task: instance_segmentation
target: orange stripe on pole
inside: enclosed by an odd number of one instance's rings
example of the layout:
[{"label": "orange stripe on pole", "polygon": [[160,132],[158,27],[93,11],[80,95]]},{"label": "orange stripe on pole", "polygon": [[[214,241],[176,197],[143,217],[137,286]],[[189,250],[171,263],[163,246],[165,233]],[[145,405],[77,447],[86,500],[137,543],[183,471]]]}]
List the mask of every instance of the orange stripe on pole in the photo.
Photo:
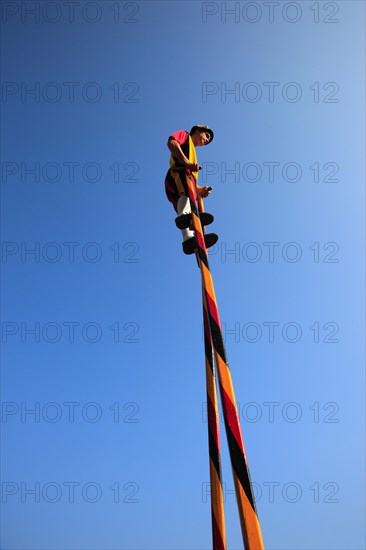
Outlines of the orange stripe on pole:
[{"label": "orange stripe on pole", "polygon": [[221,385],[224,389],[226,394],[230,395],[232,391],[232,384],[231,375],[227,365],[222,359],[219,355],[216,358],[217,369],[219,374],[219,380]]},{"label": "orange stripe on pole", "polygon": [[237,477],[233,471],[234,482],[236,493],[240,495],[238,499],[238,504],[240,520],[241,525],[244,526],[243,533],[245,545],[245,549],[250,550],[264,550],[264,546],[259,521],[257,515],[245,494]]},{"label": "orange stripe on pole", "polygon": [[212,514],[213,530],[213,550],[220,549],[226,550],[226,536],[224,512],[224,507],[223,494],[221,480],[217,477],[217,473],[214,465],[210,462],[211,493]]}]

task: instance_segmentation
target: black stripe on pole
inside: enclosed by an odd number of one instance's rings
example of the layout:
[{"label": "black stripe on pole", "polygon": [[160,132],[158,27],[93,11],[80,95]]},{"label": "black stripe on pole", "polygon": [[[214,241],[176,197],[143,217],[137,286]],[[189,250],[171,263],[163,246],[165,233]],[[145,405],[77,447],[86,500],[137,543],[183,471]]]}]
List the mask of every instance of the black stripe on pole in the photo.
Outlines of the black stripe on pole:
[{"label": "black stripe on pole", "polygon": [[227,357],[222,335],[222,331],[220,327],[209,311],[208,312],[210,325],[212,338],[216,352],[219,354],[223,361],[223,362],[227,364]]},{"label": "black stripe on pole", "polygon": [[231,450],[230,455],[231,455],[232,465],[235,474],[239,480],[242,487],[255,512],[256,508],[251,486],[251,482],[248,467],[243,456],[242,450],[240,449],[228,423],[225,414],[225,424],[228,442],[228,445]]},{"label": "black stripe on pole", "polygon": [[210,430],[209,431],[209,454],[218,476],[219,477],[221,483],[221,468],[220,453],[216,443],[215,439]]}]

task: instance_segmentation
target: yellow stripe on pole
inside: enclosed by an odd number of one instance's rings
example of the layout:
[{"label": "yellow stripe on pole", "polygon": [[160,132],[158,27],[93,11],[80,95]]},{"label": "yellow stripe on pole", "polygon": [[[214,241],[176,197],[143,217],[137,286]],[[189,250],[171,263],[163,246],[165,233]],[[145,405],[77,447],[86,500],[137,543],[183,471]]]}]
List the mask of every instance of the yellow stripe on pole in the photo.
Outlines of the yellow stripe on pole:
[{"label": "yellow stripe on pole", "polygon": [[219,374],[219,379],[222,386],[226,393],[229,397],[236,407],[235,397],[233,393],[233,388],[231,374],[228,366],[222,359],[218,353],[215,353],[215,357],[217,365],[217,369]]},{"label": "yellow stripe on pole", "polygon": [[223,548],[226,549],[226,533],[224,511],[224,501],[221,480],[219,479],[215,468],[210,460],[210,468],[211,490],[211,498],[212,512],[214,516],[218,529],[220,533],[223,544]]},{"label": "yellow stripe on pole", "polygon": [[239,513],[246,550],[264,550],[264,546],[259,521],[257,515],[247,497],[234,471],[233,474],[238,502]]}]

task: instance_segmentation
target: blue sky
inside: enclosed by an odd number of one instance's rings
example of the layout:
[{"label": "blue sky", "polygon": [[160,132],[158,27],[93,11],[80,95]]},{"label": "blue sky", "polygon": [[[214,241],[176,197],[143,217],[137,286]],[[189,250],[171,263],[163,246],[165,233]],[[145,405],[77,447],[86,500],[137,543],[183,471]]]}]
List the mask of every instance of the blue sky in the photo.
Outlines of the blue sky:
[{"label": "blue sky", "polygon": [[[365,6],[362,1],[300,2],[116,2],[95,2],[5,2],[2,7],[2,445],[2,548],[8,550],[107,550],[205,550],[211,547],[208,456],[200,279],[195,260],[183,255],[173,209],[163,193],[169,154],[165,141],[172,132],[206,123],[216,132],[213,143],[198,150],[201,182],[214,187],[205,208],[216,216],[213,228],[221,237],[209,255],[265,546],[269,550],[363,550],[364,544],[364,191],[365,110],[364,101]],[[242,548],[225,435],[222,424],[223,463],[228,549]]]}]

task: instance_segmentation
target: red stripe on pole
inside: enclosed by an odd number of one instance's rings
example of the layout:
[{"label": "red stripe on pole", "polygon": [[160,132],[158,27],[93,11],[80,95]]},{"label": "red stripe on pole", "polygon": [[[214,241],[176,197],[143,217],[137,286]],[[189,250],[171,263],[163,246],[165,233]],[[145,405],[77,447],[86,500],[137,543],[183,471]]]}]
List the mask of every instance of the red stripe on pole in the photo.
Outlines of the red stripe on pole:
[{"label": "red stripe on pole", "polygon": [[219,315],[217,306],[208,293],[209,292],[206,292],[206,296],[208,309],[210,314],[214,319],[220,329],[221,329],[221,327]]},{"label": "red stripe on pole", "polygon": [[226,420],[235,438],[240,449],[243,453],[245,457],[245,454],[243,440],[240,428],[238,416],[235,404],[229,397],[225,391],[224,387],[220,383],[221,396],[225,413]]},{"label": "red stripe on pole", "polygon": [[212,515],[212,523],[213,537],[214,545],[213,550],[225,550],[225,547],[220,530],[218,526],[215,518],[213,514]]},{"label": "red stripe on pole", "polygon": [[206,247],[202,233],[198,230],[196,230],[196,236],[197,242],[199,247],[205,251],[206,251]]}]

